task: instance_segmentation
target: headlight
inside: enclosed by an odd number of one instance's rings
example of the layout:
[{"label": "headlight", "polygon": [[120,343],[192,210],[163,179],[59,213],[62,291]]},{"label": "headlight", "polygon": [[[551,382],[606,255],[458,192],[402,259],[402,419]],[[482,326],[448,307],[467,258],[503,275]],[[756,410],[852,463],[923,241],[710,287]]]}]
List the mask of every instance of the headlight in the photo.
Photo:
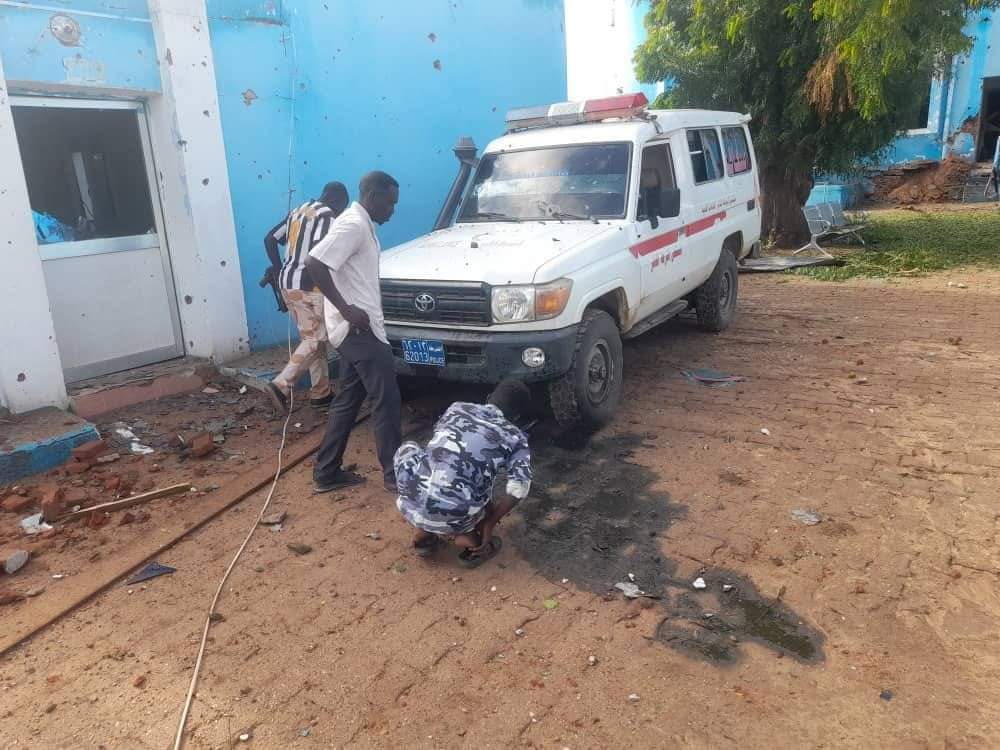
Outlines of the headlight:
[{"label": "headlight", "polygon": [[494,287],[492,291],[492,315],[495,323],[515,323],[549,319],[561,315],[568,302],[573,282],[567,279],[561,279],[548,284]]}]

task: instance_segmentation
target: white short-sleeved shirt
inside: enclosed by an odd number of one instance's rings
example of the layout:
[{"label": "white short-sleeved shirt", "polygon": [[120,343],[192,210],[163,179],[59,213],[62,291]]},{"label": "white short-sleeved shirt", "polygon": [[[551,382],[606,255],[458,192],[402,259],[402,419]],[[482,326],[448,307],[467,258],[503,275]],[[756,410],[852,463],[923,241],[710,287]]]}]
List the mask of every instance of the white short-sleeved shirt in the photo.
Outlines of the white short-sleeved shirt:
[{"label": "white short-sleeved shirt", "polygon": [[[356,201],[333,222],[325,237],[312,248],[309,254],[327,267],[334,283],[346,302],[362,309],[368,314],[373,335],[388,345],[381,302],[379,268],[381,247],[367,210]],[[336,348],[344,341],[351,327],[330,300],[325,300],[324,310],[329,341]]]}]

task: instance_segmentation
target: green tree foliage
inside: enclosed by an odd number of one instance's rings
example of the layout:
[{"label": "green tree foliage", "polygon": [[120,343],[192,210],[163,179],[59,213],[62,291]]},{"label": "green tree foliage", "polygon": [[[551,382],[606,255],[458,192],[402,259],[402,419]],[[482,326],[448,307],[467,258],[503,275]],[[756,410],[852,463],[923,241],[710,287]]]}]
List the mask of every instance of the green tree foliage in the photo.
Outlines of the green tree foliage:
[{"label": "green tree foliage", "polygon": [[761,170],[765,232],[786,243],[800,240],[807,231],[800,211],[812,187],[814,171],[844,172],[883,149],[919,111],[930,75],[947,75],[952,57],[968,50],[972,40],[962,32],[969,13],[996,6],[1000,0],[654,0],[645,21],[648,37],[635,53],[637,76],[644,82],[672,81],[669,92],[662,96],[658,106],[734,110],[749,113]]}]

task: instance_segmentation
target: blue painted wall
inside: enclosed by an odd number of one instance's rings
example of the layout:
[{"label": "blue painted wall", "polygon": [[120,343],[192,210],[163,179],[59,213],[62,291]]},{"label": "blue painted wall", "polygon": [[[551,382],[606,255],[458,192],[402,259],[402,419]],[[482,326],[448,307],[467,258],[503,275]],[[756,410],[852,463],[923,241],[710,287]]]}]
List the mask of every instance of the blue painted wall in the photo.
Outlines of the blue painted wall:
[{"label": "blue painted wall", "polygon": [[232,198],[251,342],[258,345],[287,340],[288,317],[277,313],[272,291],[257,286],[266,265],[262,240],[265,233],[287,210],[292,190],[292,164],[294,121],[294,58],[290,30],[266,3],[235,2],[231,0],[209,0],[209,22]]},{"label": "blue painted wall", "polygon": [[[566,54],[563,0],[422,0],[418,2],[378,0],[207,0],[251,344],[256,349],[285,341],[288,318],[276,311],[272,294],[257,285],[267,263],[261,238],[292,206],[318,194],[324,183],[335,178],[347,184],[354,198],[361,175],[374,168],[388,171],[401,182],[401,200],[396,217],[379,232],[386,248],[429,231],[458,166],[450,150],[460,135],[472,135],[480,147],[503,132],[505,112],[510,108],[566,99]],[[161,89],[153,32],[145,0],[48,0],[23,7],[0,5],[0,51],[8,80],[30,82],[33,89],[69,86],[77,93],[90,87],[156,95]],[[81,24],[81,45],[64,47],[48,29],[56,4]]]},{"label": "blue painted wall", "polygon": [[[251,344],[257,349],[285,341],[287,318],[277,313],[269,290],[260,290],[256,283],[267,266],[261,238],[285,214],[290,202],[295,205],[318,194],[325,181],[344,181],[355,199],[359,178],[370,169],[382,169],[394,175],[402,186],[397,216],[379,232],[386,249],[430,230],[458,166],[450,150],[460,135],[472,135],[481,148],[503,132],[505,112],[512,107],[563,100],[566,96],[566,58],[562,0],[510,0],[504,3],[443,0],[402,3],[391,0],[264,1],[210,0],[211,26],[244,281]],[[239,93],[248,87],[270,93],[246,107]],[[294,123],[291,153],[287,141],[289,112]],[[268,83],[258,89],[258,74]],[[283,69],[291,79],[282,86]],[[246,70],[248,54],[256,58]],[[254,34],[252,45],[244,34]]]},{"label": "blue painted wall", "polygon": [[53,2],[26,2],[24,6],[0,5],[0,49],[7,79],[12,83],[31,82],[39,88],[64,86],[121,89],[142,92],[159,92],[160,78],[155,52],[155,44],[145,0],[73,0],[62,13],[75,19],[82,31],[79,43],[71,46],[64,45],[50,31],[50,20],[56,13]]}]

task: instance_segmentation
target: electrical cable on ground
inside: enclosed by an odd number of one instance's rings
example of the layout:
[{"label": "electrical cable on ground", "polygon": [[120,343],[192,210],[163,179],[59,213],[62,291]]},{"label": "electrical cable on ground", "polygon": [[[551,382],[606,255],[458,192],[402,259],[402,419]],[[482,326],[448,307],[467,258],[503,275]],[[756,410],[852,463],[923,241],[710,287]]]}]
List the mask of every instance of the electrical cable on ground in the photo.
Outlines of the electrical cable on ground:
[{"label": "electrical cable on ground", "polygon": [[[183,747],[186,724],[195,693],[215,610],[227,581],[248,544],[270,504],[282,471],[283,452],[285,448],[288,428],[294,407],[294,385],[290,390],[287,413],[282,430],[281,439],[277,455],[277,465],[275,475],[265,501],[246,536],[223,575],[209,608],[191,680],[175,737],[173,748],[179,750]],[[291,341],[291,321],[289,317],[288,326],[288,348],[289,360],[292,356]]]}]

